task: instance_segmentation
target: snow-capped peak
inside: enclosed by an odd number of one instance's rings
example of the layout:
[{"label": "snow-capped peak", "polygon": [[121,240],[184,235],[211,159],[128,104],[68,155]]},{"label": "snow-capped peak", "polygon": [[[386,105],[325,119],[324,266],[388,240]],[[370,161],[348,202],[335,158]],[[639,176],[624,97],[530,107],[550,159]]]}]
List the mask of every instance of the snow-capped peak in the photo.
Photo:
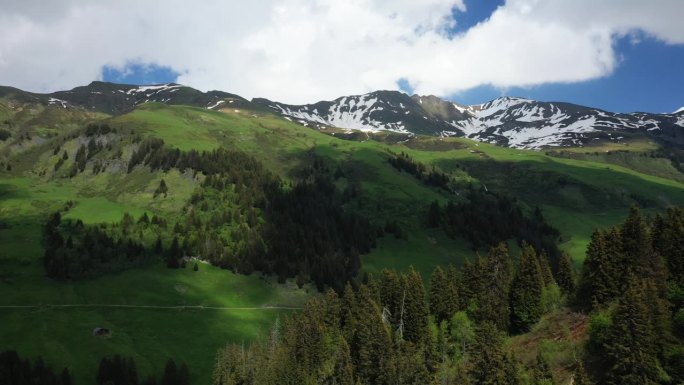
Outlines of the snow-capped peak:
[{"label": "snow-capped peak", "polygon": [[684,106],[681,107],[675,111],[674,110],[673,114],[677,114],[683,112],[684,112]]},{"label": "snow-capped peak", "polygon": [[509,97],[500,97],[481,105],[473,106],[470,107],[477,110],[476,115],[479,117],[485,117],[490,116],[514,106],[524,103],[531,103],[535,101],[523,98],[513,97]]},{"label": "snow-capped peak", "polygon": [[548,147],[583,146],[598,140],[621,142],[627,136],[669,135],[684,126],[684,108],[678,110],[677,115],[640,113],[628,114],[613,113],[589,107],[559,102],[543,102],[517,97],[500,97],[483,104],[466,106],[433,96],[408,95],[396,92],[379,91],[364,95],[342,97],[333,101],[301,106],[290,106],[265,100],[260,101],[276,112],[293,121],[316,128],[328,126],[366,131],[381,131],[388,130],[416,134],[444,136],[463,136],[476,140],[518,148],[537,149]]}]

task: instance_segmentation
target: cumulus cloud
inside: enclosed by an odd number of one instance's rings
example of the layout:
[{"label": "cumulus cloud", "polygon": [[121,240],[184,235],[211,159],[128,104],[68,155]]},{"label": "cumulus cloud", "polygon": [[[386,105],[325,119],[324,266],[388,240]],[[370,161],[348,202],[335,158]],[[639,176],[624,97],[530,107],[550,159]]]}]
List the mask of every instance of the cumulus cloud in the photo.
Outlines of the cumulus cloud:
[{"label": "cumulus cloud", "polygon": [[578,82],[609,75],[619,64],[619,56],[613,47],[617,37],[638,33],[672,44],[684,44],[684,30],[678,17],[684,13],[684,4],[679,0],[638,1],[634,0],[508,0],[487,19],[464,32],[454,35],[448,32],[468,10],[462,0],[262,0],[254,2],[210,0],[193,2],[177,0],[138,1],[134,0],[105,1],[69,0],[57,2],[30,0],[0,0],[3,11],[0,15],[0,83],[40,92],[70,88],[100,78],[103,65],[123,69],[131,62],[168,66],[180,74],[178,82],[205,90],[220,89],[250,97],[261,96],[292,103],[300,103],[381,89],[397,89],[398,79],[406,79],[417,93],[447,95],[481,85],[500,87],[529,86],[555,82]]}]

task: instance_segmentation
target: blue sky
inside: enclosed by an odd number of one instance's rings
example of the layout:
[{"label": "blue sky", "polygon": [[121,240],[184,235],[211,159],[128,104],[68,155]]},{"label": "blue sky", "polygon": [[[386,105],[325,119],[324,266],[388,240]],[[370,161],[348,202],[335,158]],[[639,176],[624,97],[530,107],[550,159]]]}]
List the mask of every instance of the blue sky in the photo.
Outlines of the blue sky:
[{"label": "blue sky", "polygon": [[633,112],[637,111],[661,113],[673,112],[684,105],[684,45],[674,46],[668,45],[651,38],[644,38],[638,43],[632,43],[630,38],[623,38],[616,41],[617,52],[621,55],[621,62],[612,74],[598,79],[570,84],[550,84],[526,88],[516,87],[508,89],[499,89],[489,86],[482,86],[449,96],[452,100],[467,104],[477,104],[503,95],[517,96],[546,101],[560,101],[595,107],[614,112]]},{"label": "blue sky", "polygon": [[97,8],[87,1],[73,0],[40,3],[10,0],[0,15],[0,83],[39,93],[65,90],[97,80],[139,84],[178,82],[204,91],[217,89],[248,97],[264,97],[295,105],[385,89],[400,89],[424,95],[433,94],[465,104],[478,104],[503,95],[582,104],[619,112],[670,112],[684,105],[684,30],[681,17],[684,13],[684,0],[627,1],[621,0],[445,0],[414,1],[378,0],[263,0],[247,3],[237,0],[204,0],[196,3],[183,0],[121,0],[98,3]]}]

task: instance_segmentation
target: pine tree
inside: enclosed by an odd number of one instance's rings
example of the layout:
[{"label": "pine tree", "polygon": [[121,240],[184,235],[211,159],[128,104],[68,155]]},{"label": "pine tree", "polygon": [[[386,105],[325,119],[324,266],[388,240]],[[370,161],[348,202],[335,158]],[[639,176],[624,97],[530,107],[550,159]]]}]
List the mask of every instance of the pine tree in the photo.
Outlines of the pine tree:
[{"label": "pine tree", "polygon": [[163,194],[165,198],[166,196],[167,198],[168,188],[168,187],[164,179],[161,179],[159,185],[155,191],[153,196],[156,198],[158,196]]},{"label": "pine tree", "polygon": [[70,374],[68,369],[66,368],[64,368],[61,373],[60,377],[61,385],[71,385],[72,383],[71,375]]},{"label": "pine tree", "polygon": [[350,353],[349,346],[344,338],[339,339],[337,355],[334,366],[334,378],[332,383],[340,385],[355,385],[353,367]]},{"label": "pine tree", "polygon": [[461,278],[461,296],[462,306],[470,311],[474,309],[478,306],[478,295],[484,292],[486,285],[485,278],[483,274],[484,271],[482,257],[478,254],[474,263],[468,260],[463,263]]},{"label": "pine tree", "polygon": [[382,383],[387,364],[389,363],[391,350],[391,342],[390,333],[382,319],[381,311],[377,305],[372,299],[371,294],[366,286],[362,285],[359,289],[355,306],[354,321],[354,327],[348,340],[354,368],[359,378],[366,383]]},{"label": "pine tree", "polygon": [[403,279],[393,270],[383,269],[379,280],[378,289],[378,295],[386,321],[394,327],[397,327],[400,320],[403,302],[405,301]]},{"label": "pine tree", "polygon": [[437,201],[433,201],[429,206],[427,222],[429,228],[435,228],[439,227],[441,220],[441,212],[439,204]]},{"label": "pine tree", "polygon": [[536,361],[533,373],[535,385],[553,385],[554,383],[553,376],[548,362],[541,352],[540,350],[537,355]]},{"label": "pine tree", "polygon": [[154,252],[158,254],[162,254],[160,253],[164,250],[162,244],[161,239],[161,235],[159,235],[158,234],[157,239],[154,244]]},{"label": "pine tree", "polygon": [[657,345],[649,317],[649,310],[644,293],[643,283],[638,282],[634,276],[629,276],[628,281],[628,289],[620,299],[613,318],[613,322],[608,332],[608,338],[603,348],[608,362],[608,369],[606,373],[606,380],[607,384],[642,385],[654,385],[660,383],[662,370],[657,358]]},{"label": "pine tree", "polygon": [[634,205],[630,210],[628,217],[622,225],[620,233],[622,247],[622,251],[626,259],[631,262],[635,262],[644,256],[649,254],[651,250],[651,244],[647,225],[638,208]]},{"label": "pine tree", "polygon": [[178,373],[178,377],[176,383],[176,385],[188,385],[190,384],[189,375],[189,371],[187,365],[184,363],[182,363]]},{"label": "pine tree", "polygon": [[429,337],[428,321],[429,313],[428,306],[425,299],[425,292],[421,274],[411,268],[406,275],[405,282],[406,298],[405,298],[403,323],[404,327],[403,338],[408,341],[419,344]]},{"label": "pine tree", "polygon": [[593,385],[587,374],[585,370],[584,365],[582,361],[578,361],[577,365],[573,373],[573,377],[572,377],[574,385]]},{"label": "pine tree", "polygon": [[680,208],[669,208],[665,217],[660,225],[661,229],[658,229],[659,226],[657,220],[654,226],[652,241],[653,245],[657,253],[664,258],[667,264],[670,280],[684,287],[684,259],[682,256],[682,250],[684,250],[684,209]]},{"label": "pine tree", "polygon": [[166,259],[166,263],[167,267],[175,269],[179,268],[180,264],[179,263],[179,259],[181,258],[182,254],[179,244],[178,238],[174,236],[171,247],[167,252]]},{"label": "pine tree", "polygon": [[341,301],[341,307],[340,322],[343,335],[346,340],[351,343],[355,331],[356,325],[357,303],[355,294],[351,285],[348,281],[344,288],[344,289]]},{"label": "pine tree", "polygon": [[575,282],[575,272],[573,267],[571,258],[568,253],[562,252],[558,261],[558,267],[555,279],[559,287],[560,287],[564,294],[569,294],[574,292],[576,287]]},{"label": "pine tree", "polygon": [[437,323],[447,320],[458,310],[458,300],[454,285],[449,282],[446,274],[440,266],[437,266],[433,271],[430,284],[430,313],[435,316]]},{"label": "pine tree", "polygon": [[542,275],[543,282],[545,287],[554,283],[555,283],[546,252],[543,250],[537,257],[540,268],[540,271]]},{"label": "pine tree", "polygon": [[504,363],[505,379],[504,383],[508,385],[521,385],[522,383],[519,373],[517,363],[514,357],[510,355],[506,355],[504,358]]},{"label": "pine tree", "polygon": [[[622,262],[619,240],[615,240],[617,232],[614,229],[607,233],[596,229],[592,234],[591,240],[588,246],[579,290],[578,299],[585,308],[593,308],[600,307],[609,303],[620,294],[620,282],[616,280],[615,265]],[[627,266],[623,265],[623,269]]]},{"label": "pine tree", "polygon": [[455,303],[457,311],[464,310],[466,307],[464,302],[462,293],[464,292],[462,285],[462,276],[460,271],[453,264],[449,264],[446,270],[446,276],[449,287],[448,291],[452,292],[455,297]]},{"label": "pine tree", "polygon": [[159,385],[181,385],[178,382],[179,375],[177,366],[174,360],[169,359],[166,364],[162,378]]},{"label": "pine tree", "polygon": [[480,326],[477,332],[474,343],[471,350],[472,360],[469,376],[473,385],[508,385],[507,381],[505,355],[502,348],[502,337],[500,332],[494,324],[490,322],[484,322]]},{"label": "pine tree", "polygon": [[511,286],[510,298],[511,314],[511,326],[513,331],[519,333],[528,331],[532,325],[536,323],[540,318],[542,314],[542,297],[543,281],[540,270],[534,250],[530,245],[524,245],[522,251],[520,258],[519,267]]},{"label": "pine tree", "polygon": [[513,269],[507,247],[505,243],[501,243],[496,247],[492,247],[485,259],[479,259],[483,286],[483,290],[476,294],[478,306],[475,312],[475,319],[478,321],[491,321],[502,331],[508,331],[510,318],[509,295],[510,286],[513,276]]}]

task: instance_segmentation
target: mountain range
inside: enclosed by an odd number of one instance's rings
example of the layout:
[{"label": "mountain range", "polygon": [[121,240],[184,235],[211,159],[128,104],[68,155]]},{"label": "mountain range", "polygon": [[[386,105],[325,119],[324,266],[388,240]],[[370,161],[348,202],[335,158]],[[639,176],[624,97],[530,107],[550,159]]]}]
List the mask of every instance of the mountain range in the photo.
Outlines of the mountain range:
[{"label": "mountain range", "polygon": [[144,86],[126,85],[95,81],[86,86],[47,94],[36,94],[9,87],[0,87],[0,97],[9,98],[16,104],[22,106],[37,105],[116,115],[125,113],[144,103],[153,102],[175,105],[187,105],[216,110],[228,108],[238,109],[246,107],[267,110],[294,122],[319,130],[338,129],[349,131],[378,132],[387,131],[405,135],[454,136],[516,148],[537,149],[553,147],[578,147],[590,145],[596,142],[625,142],[636,139],[647,138],[669,146],[682,147],[684,143],[684,107],[671,114],[643,113],[614,113],[595,108],[562,102],[547,102],[515,97],[501,97],[479,105],[463,105],[432,96],[409,95],[396,91],[377,91],[362,95],[344,96],[331,101],[322,101],[305,105],[291,105],[260,98],[249,100],[234,94],[220,91],[204,92],[175,83]]}]

